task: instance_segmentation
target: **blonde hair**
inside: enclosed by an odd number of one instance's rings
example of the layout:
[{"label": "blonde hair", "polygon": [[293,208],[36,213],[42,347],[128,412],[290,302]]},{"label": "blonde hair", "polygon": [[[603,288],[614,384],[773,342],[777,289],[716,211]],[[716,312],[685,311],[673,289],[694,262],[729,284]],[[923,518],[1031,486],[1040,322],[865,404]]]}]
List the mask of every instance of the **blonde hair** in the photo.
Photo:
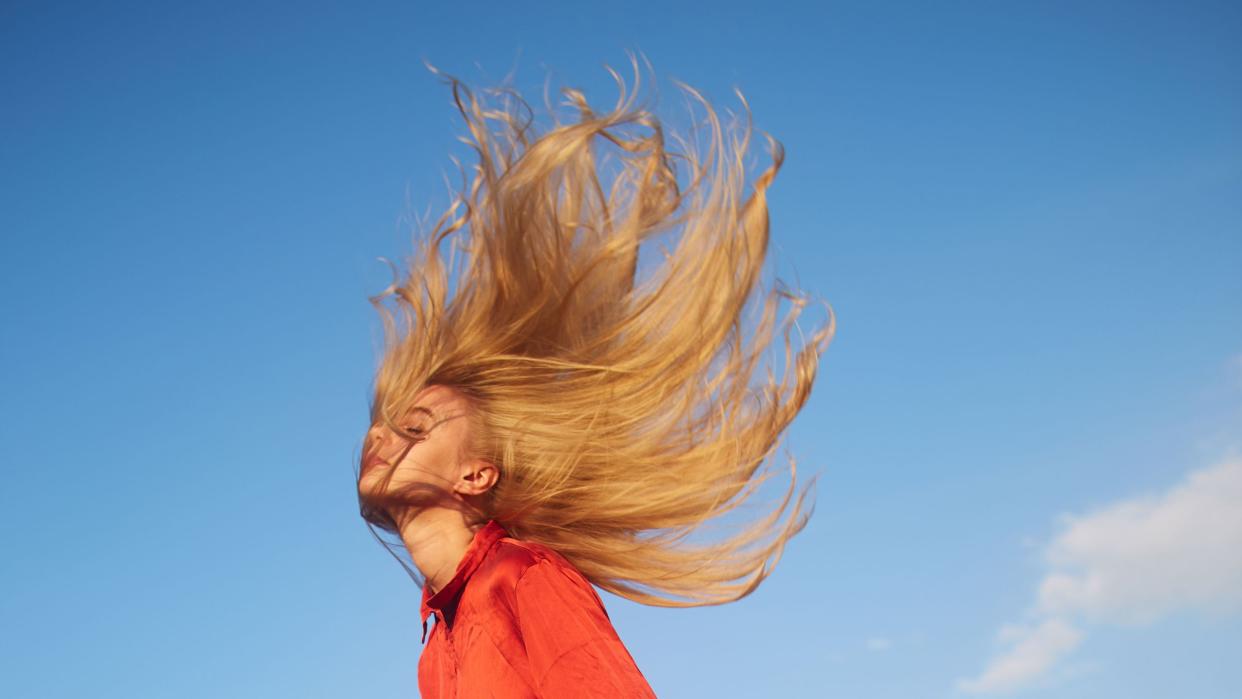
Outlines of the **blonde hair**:
[{"label": "blonde hair", "polygon": [[[479,161],[429,235],[421,236],[407,273],[371,300],[381,314],[386,342],[376,379],[372,418],[394,424],[424,386],[447,384],[470,398],[478,424],[476,453],[498,465],[502,474],[483,507],[516,537],[548,546],[562,554],[598,587],[646,605],[693,606],[727,603],[751,593],[771,572],[788,540],[804,528],[811,513],[814,478],[798,493],[795,461],[788,458],[790,484],[778,506],[720,542],[695,544],[687,539],[749,499],[770,475],[779,438],[809,397],[820,356],[834,335],[835,315],[825,302],[826,321],[805,337],[796,320],[811,299],[777,282],[765,292],[760,281],[770,235],[766,193],[784,159],[782,145],[767,135],[772,161],[744,197],[745,162],[752,131],[747,103],[745,130],[725,129],[709,103],[693,88],[676,83],[706,108],[710,148],[702,158],[681,138],[682,152],[667,149],[662,124],[648,109],[633,105],[640,78],[634,56],[635,91],[627,97],[624,81],[609,67],[622,93],[612,111],[596,113],[578,89],[562,89],[579,118],[538,132],[530,105],[511,87],[487,91],[503,98],[500,108],[486,104],[458,79],[446,75]],[[607,191],[594,145],[600,137],[616,147],[620,168]],[[644,278],[639,252],[680,226],[675,249],[664,249]],[[779,332],[785,355],[779,380],[767,353]],[[676,162],[684,162],[689,176],[684,188],[677,180]],[[367,519],[392,530],[392,519],[379,516]],[[752,381],[761,366],[766,369],[764,381]]]}]

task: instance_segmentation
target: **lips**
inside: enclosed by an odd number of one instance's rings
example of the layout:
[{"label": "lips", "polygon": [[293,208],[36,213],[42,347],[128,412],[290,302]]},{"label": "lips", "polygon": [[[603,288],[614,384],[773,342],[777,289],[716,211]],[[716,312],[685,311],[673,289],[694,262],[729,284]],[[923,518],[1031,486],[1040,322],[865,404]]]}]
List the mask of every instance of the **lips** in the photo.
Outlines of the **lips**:
[{"label": "lips", "polygon": [[378,464],[387,465],[386,463],[379,459],[377,455],[372,454],[367,456],[363,459],[361,471],[364,474]]}]

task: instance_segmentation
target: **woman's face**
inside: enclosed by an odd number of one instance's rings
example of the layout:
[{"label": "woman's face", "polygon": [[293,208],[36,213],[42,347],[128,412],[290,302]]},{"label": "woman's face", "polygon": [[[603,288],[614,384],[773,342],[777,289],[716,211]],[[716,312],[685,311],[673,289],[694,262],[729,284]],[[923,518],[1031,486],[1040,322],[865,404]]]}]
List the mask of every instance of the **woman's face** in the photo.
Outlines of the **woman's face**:
[{"label": "woman's face", "polygon": [[468,448],[471,442],[470,404],[464,396],[452,388],[438,385],[426,388],[416,396],[413,409],[395,422],[404,432],[404,437],[395,434],[382,422],[372,425],[366,436],[358,488],[361,496],[383,503],[388,507],[422,507],[459,505],[461,497],[480,494],[493,485],[499,473],[493,465],[472,457]]}]

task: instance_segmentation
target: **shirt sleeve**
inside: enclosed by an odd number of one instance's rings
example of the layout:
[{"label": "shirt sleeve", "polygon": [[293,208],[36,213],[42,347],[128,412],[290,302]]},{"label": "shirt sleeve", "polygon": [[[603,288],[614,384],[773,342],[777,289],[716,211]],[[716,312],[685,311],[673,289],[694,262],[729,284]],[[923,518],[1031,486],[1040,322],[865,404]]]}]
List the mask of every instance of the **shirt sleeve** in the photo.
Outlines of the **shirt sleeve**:
[{"label": "shirt sleeve", "polygon": [[527,653],[533,678],[540,696],[550,699],[565,697],[607,698],[624,697],[655,697],[654,693],[619,638],[595,589],[579,572],[542,559],[523,572],[516,586],[518,622]]}]

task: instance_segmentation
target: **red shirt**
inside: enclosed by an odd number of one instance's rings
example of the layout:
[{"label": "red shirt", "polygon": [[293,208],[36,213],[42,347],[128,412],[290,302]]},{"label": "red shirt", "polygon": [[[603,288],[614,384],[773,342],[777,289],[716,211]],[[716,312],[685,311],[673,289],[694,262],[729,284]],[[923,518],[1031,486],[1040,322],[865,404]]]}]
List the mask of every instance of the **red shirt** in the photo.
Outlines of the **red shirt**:
[{"label": "red shirt", "polygon": [[[452,579],[433,596],[429,585],[424,587],[421,611],[425,644],[417,670],[422,699],[517,699],[573,697],[656,697],[617,635],[598,593],[585,577],[564,558],[545,546],[514,539],[494,520],[476,532]],[[427,638],[427,619],[433,613],[437,620]]]}]

